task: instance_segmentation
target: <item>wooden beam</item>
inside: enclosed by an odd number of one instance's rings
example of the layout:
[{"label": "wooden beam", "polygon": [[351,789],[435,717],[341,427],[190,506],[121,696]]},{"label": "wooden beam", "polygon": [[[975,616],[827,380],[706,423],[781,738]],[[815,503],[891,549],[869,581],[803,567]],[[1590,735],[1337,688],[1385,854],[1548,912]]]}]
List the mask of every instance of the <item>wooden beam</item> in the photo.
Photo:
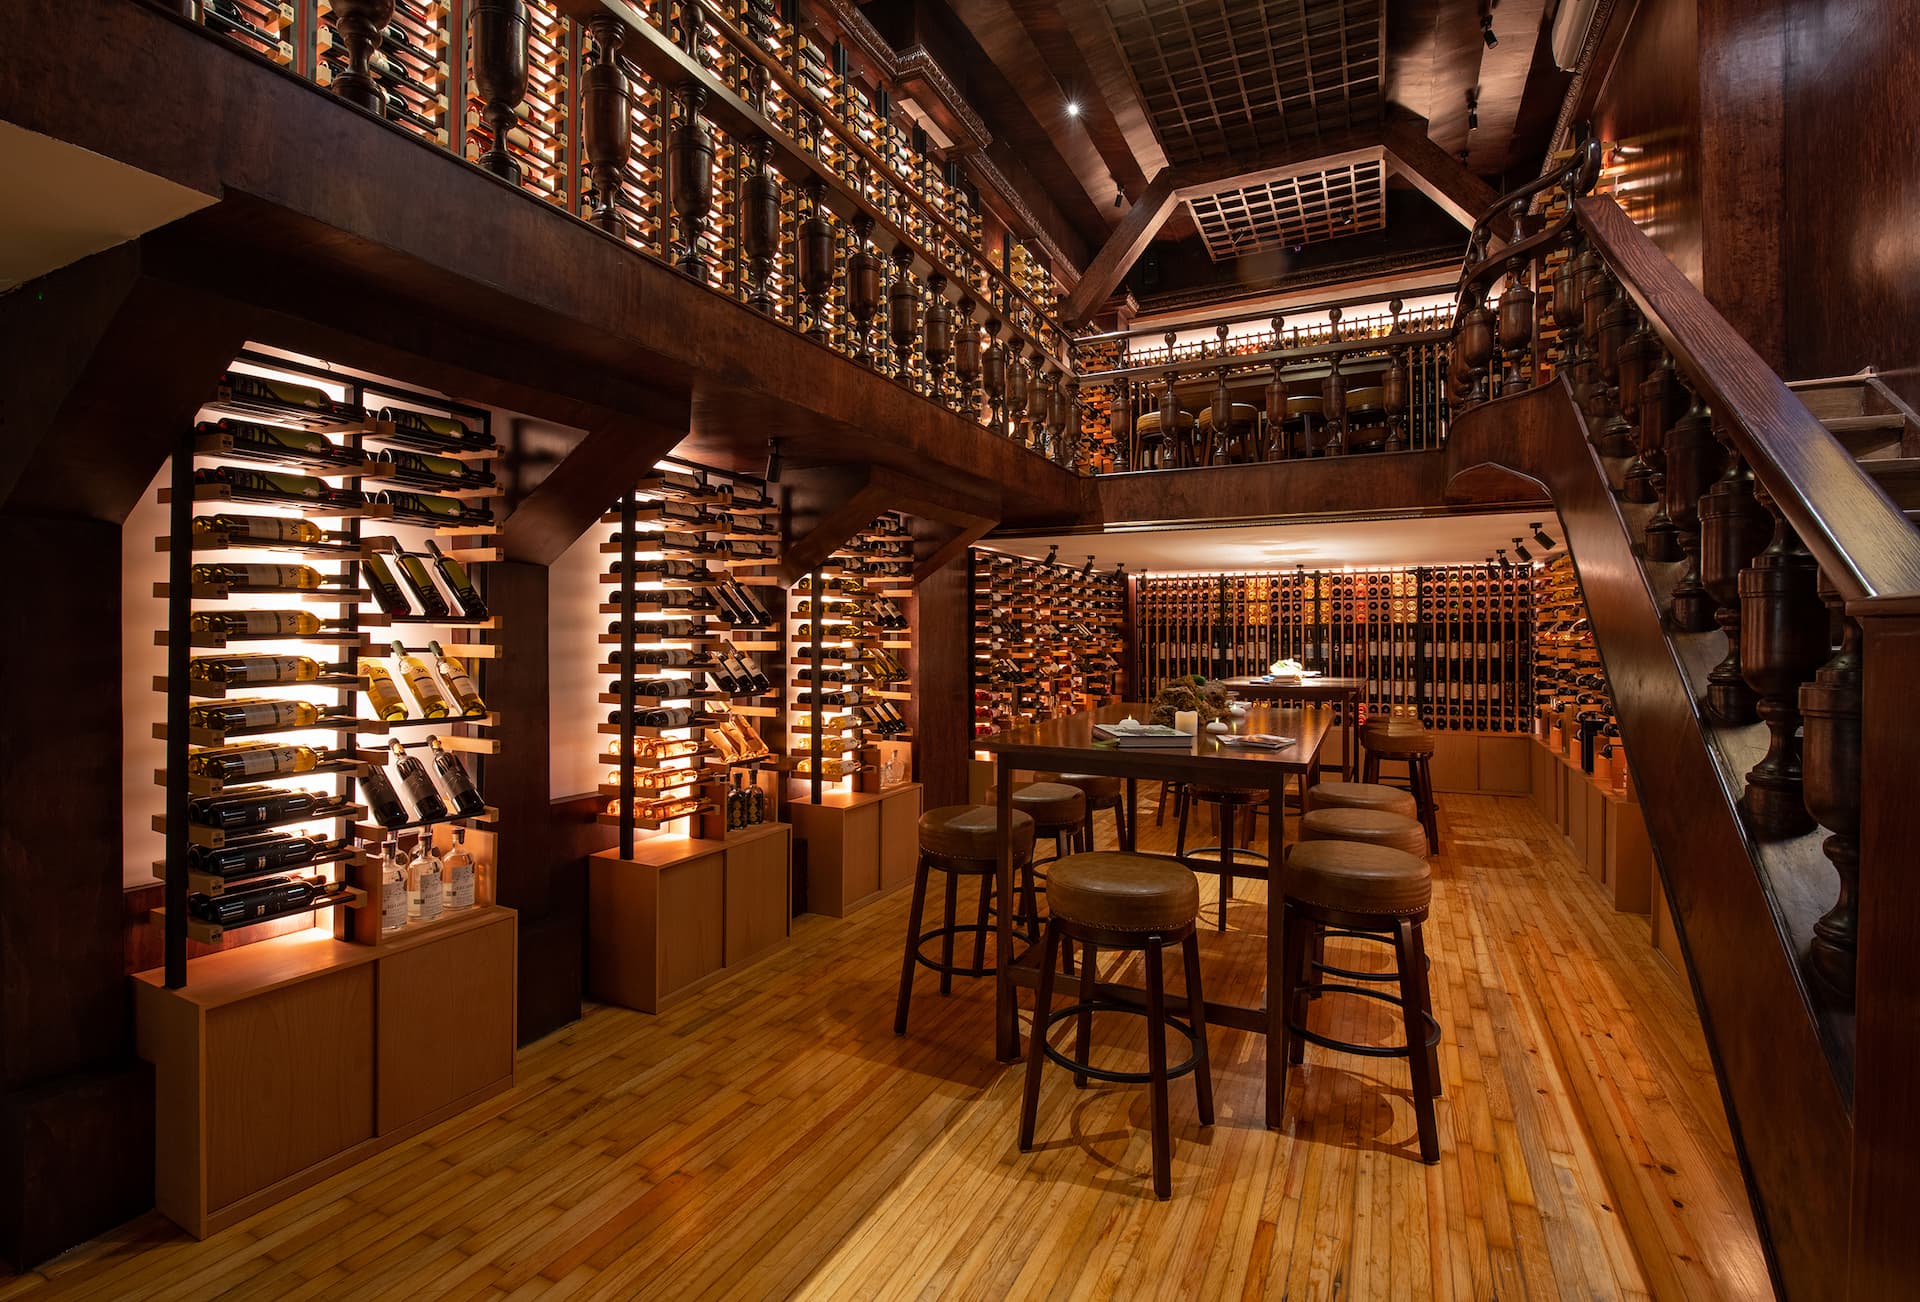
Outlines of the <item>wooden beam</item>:
[{"label": "wooden beam", "polygon": [[813,517],[809,529],[785,547],[780,564],[781,583],[790,585],[824,563],[837,550],[888,508],[885,488],[875,482],[872,468],[823,467],[815,469],[788,472],[786,485],[790,512],[798,519]]},{"label": "wooden beam", "polygon": [[997,520],[980,518],[969,524],[957,527],[955,532],[941,542],[925,559],[918,562],[914,572],[914,583],[919,585],[957,559],[964,556],[969,548],[997,524]]},{"label": "wooden beam", "polygon": [[647,475],[658,460],[672,451],[686,436],[691,405],[685,400],[663,400],[653,416],[644,418],[609,412],[604,423],[596,422],[587,434],[507,517],[502,533],[502,544],[509,559],[550,566],[609,507],[623,490]]},{"label": "wooden beam", "polygon": [[1424,122],[1392,122],[1386,126],[1384,145],[1391,166],[1464,227],[1469,227],[1500,197],[1493,189],[1430,139]]},{"label": "wooden beam", "polygon": [[1175,193],[1175,168],[1166,168],[1157,173],[1091,263],[1062,308],[1062,319],[1069,329],[1083,323],[1114,291],[1167,219],[1179,201]]},{"label": "wooden beam", "polygon": [[1268,150],[1249,158],[1232,158],[1176,168],[1176,198],[1183,201],[1381,157],[1384,145],[1381,128],[1371,127],[1363,130],[1347,131],[1306,142]]}]

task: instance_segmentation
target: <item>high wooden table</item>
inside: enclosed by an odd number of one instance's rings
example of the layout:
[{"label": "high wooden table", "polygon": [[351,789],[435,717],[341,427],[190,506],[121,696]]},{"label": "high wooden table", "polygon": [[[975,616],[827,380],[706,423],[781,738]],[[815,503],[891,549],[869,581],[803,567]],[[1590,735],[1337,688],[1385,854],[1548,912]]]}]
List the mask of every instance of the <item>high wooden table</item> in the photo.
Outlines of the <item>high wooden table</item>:
[{"label": "high wooden table", "polygon": [[1363,678],[1321,676],[1312,678],[1286,679],[1263,677],[1237,677],[1220,680],[1224,686],[1245,698],[1289,702],[1304,701],[1311,702],[1334,701],[1340,705],[1342,737],[1342,773],[1347,781],[1355,780],[1358,772],[1358,724],[1360,697],[1368,682]]},{"label": "high wooden table", "polygon": [[[1326,708],[1251,707],[1236,731],[1293,736],[1294,744],[1279,750],[1226,747],[1215,734],[1200,733],[1189,748],[1147,747],[1124,748],[1096,742],[1093,724],[1148,716],[1149,706],[1121,704],[991,735],[975,744],[995,756],[999,841],[997,887],[1000,901],[1014,900],[1011,830],[1013,775],[1018,770],[1042,770],[1126,778],[1127,832],[1121,848],[1134,851],[1138,780],[1180,781],[1267,791],[1270,800],[1266,864],[1235,861],[1235,876],[1270,880],[1282,861],[1286,786],[1297,777],[1302,791],[1318,781],[1320,750],[1333,723]],[[1014,989],[1018,986],[1038,987],[1037,945],[1014,956],[1011,907],[997,909],[996,1050],[999,1060],[1012,1061],[1021,1056]],[[1282,952],[1279,891],[1268,889],[1267,998],[1261,1008],[1205,1001],[1208,1021],[1266,1035],[1277,1045],[1284,1012],[1275,996],[1280,987]],[[1281,1101],[1277,1055],[1267,1054],[1266,1120],[1269,1127],[1278,1126]],[[1054,975],[1055,990],[1070,1000],[1082,997],[1080,976]],[[1115,999],[1144,1000],[1144,991],[1102,983],[1101,994]]]}]

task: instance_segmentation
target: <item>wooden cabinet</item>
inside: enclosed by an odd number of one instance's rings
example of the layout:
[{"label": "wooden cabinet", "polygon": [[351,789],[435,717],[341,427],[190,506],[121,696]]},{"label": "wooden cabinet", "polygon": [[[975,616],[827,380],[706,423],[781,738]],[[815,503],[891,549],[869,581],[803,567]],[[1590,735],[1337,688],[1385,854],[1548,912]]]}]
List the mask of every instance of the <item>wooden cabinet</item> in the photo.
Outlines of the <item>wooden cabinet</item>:
[{"label": "wooden cabinet", "polygon": [[773,822],[749,828],[721,842],[670,835],[638,841],[631,859],[622,859],[616,850],[604,850],[589,857],[588,989],[593,998],[652,1013],[724,969],[747,963],[786,942],[791,918],[791,851],[793,828]]},{"label": "wooden cabinet", "polygon": [[318,928],[196,959],[186,988],[168,990],[158,969],[135,976],[136,1051],[156,1068],[156,1205],[196,1238],[211,1234],[511,1085],[515,1053],[516,915],[509,909],[486,906],[374,945],[345,943]]},{"label": "wooden cabinet", "polygon": [[905,783],[876,793],[840,792],[827,793],[818,805],[797,800],[787,806],[796,834],[806,846],[807,903],[808,911],[841,918],[889,890],[911,880],[918,853],[917,831],[923,793],[919,783]]}]

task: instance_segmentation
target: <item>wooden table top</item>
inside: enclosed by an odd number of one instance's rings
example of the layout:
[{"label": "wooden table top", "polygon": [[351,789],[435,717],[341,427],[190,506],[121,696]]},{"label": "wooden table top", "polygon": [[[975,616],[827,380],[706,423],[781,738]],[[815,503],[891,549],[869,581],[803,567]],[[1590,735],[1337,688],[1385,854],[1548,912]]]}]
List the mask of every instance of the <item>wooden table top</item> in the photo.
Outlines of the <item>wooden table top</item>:
[{"label": "wooden table top", "polygon": [[1149,716],[1151,707],[1140,703],[1122,703],[989,735],[976,741],[974,746],[1024,766],[1088,774],[1210,781],[1225,785],[1264,786],[1312,766],[1335,721],[1330,710],[1318,707],[1298,708],[1250,707],[1236,731],[1274,734],[1295,737],[1294,745],[1277,751],[1223,746],[1219,735],[1200,731],[1189,749],[1162,746],[1122,747],[1097,740],[1093,725]]}]

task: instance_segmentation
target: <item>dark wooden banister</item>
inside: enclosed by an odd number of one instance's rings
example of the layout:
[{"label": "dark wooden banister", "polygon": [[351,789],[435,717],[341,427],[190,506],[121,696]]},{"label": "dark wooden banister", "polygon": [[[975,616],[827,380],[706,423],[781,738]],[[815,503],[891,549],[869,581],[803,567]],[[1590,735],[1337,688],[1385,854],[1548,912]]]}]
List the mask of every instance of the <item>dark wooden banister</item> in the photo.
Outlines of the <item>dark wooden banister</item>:
[{"label": "dark wooden banister", "polygon": [[1577,199],[1574,210],[1583,231],[1685,372],[1705,396],[1758,477],[1842,595],[1850,602],[1920,596],[1920,539],[1897,506],[1737,332],[1609,196]]}]

